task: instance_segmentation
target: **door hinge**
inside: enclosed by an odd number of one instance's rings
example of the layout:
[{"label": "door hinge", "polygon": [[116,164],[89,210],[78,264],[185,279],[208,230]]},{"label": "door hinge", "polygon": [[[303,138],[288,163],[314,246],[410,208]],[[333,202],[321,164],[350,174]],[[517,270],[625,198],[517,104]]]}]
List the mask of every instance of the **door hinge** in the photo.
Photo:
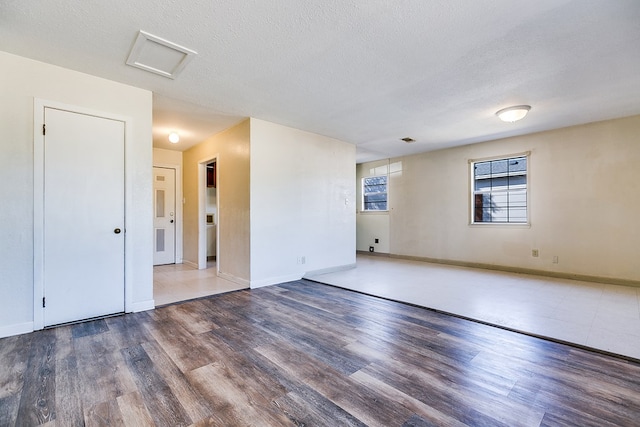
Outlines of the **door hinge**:
[{"label": "door hinge", "polygon": [[43,297],[42,300],[42,307],[45,308],[45,297]]},{"label": "door hinge", "polygon": [[42,134],[45,135],[46,135],[46,124],[43,124],[42,127]]}]

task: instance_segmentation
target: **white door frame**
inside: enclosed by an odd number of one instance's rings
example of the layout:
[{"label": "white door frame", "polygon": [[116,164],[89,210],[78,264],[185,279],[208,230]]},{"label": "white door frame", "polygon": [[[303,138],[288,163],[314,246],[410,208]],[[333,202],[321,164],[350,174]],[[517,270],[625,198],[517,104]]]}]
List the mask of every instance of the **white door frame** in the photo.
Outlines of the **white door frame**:
[{"label": "white door frame", "polygon": [[[207,237],[206,233],[207,229],[206,216],[206,191],[207,187],[206,178],[206,168],[209,163],[216,161],[216,169],[219,177],[218,169],[220,158],[219,154],[214,155],[198,161],[198,269],[206,269],[207,265]],[[219,249],[220,221],[220,193],[221,181],[217,179],[216,198],[217,209],[216,236],[216,273],[219,273],[220,260],[221,256]]]},{"label": "white door frame", "polygon": [[132,312],[133,292],[132,288],[133,254],[132,243],[134,239],[126,238],[126,233],[130,219],[126,213],[132,211],[133,204],[132,195],[132,182],[133,170],[129,168],[126,159],[131,158],[130,154],[132,137],[133,122],[132,118],[107,112],[98,111],[78,106],[38,98],[34,98],[34,119],[33,123],[34,137],[34,227],[33,231],[34,255],[33,271],[34,279],[34,293],[33,330],[44,329],[44,310],[42,306],[42,299],[44,295],[44,168],[44,141],[43,128],[45,108],[51,108],[125,122],[125,178],[125,273],[124,277],[125,295],[125,312]]},{"label": "white door frame", "polygon": [[182,166],[178,164],[162,163],[153,162],[153,167],[171,169],[175,169],[175,239],[175,263],[179,264],[183,262],[183,228],[182,224],[183,220],[183,205],[184,203],[182,187]]}]

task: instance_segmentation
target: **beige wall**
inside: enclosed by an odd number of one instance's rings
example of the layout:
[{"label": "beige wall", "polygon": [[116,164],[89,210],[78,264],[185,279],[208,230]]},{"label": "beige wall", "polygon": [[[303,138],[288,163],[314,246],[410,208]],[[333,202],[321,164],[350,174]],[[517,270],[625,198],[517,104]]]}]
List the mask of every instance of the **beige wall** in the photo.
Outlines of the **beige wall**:
[{"label": "beige wall", "polygon": [[217,261],[220,274],[224,277],[248,285],[250,280],[250,213],[249,209],[250,193],[250,122],[247,120],[208,139],[183,153],[183,196],[185,200],[183,207],[184,221],[183,225],[184,241],[183,259],[187,262],[197,264],[200,253],[198,242],[199,196],[204,205],[204,188],[199,195],[199,163],[208,161],[217,156],[217,187],[219,250]]},{"label": "beige wall", "polygon": [[127,219],[126,259],[127,281],[132,297],[130,309],[137,310],[153,307],[152,266],[152,209],[151,194],[152,148],[151,132],[152,112],[152,92],[5,53],[0,51],[0,67],[2,74],[0,82],[0,157],[3,165],[0,169],[2,212],[0,226],[0,319],[0,336],[29,331],[32,326],[34,311],[34,290],[33,265],[34,255],[33,230],[34,166],[33,162],[34,98],[57,102],[95,111],[126,116],[132,125],[132,139],[126,142],[126,179],[127,191],[126,210]]},{"label": "beige wall", "polygon": [[[640,277],[640,228],[635,222],[640,211],[640,116],[590,124],[394,159],[392,163],[401,162],[401,171],[390,175],[390,253],[399,255],[494,265],[559,273],[638,281]],[[530,212],[530,226],[488,225],[470,226],[470,195],[469,160],[497,156],[505,156],[531,151],[529,168]],[[539,249],[539,258],[532,257],[531,249]],[[554,256],[558,257],[558,264],[552,262]]]},{"label": "beige wall", "polygon": [[171,166],[175,167],[178,166],[182,167],[182,161],[183,153],[179,151],[170,150],[157,148],[153,148],[153,162],[154,166]]}]

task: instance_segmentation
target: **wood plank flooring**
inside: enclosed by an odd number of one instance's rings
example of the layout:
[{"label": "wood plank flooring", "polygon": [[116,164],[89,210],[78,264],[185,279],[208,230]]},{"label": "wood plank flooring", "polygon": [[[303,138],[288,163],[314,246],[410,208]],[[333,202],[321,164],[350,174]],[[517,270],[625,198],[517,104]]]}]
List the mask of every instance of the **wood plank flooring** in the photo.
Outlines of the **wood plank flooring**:
[{"label": "wood plank flooring", "polygon": [[427,310],[308,281],[298,281],[265,288],[235,292],[163,307],[154,310],[0,339],[0,426],[357,426],[640,426],[640,364],[535,338]]}]

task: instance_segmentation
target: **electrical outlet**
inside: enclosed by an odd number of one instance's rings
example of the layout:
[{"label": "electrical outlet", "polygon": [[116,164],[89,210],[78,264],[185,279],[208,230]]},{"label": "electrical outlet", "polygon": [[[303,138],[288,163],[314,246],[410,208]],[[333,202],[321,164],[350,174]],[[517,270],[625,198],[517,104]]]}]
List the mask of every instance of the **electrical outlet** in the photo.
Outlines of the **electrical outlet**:
[{"label": "electrical outlet", "polygon": [[551,261],[555,264],[558,264],[559,261],[558,256],[553,256],[553,260]]},{"label": "electrical outlet", "polygon": [[303,256],[301,258],[301,264],[305,264],[306,262],[306,258],[307,257]]},{"label": "electrical outlet", "polygon": [[539,255],[539,250],[537,249],[532,249],[531,254],[532,252],[532,257],[538,257]]},{"label": "electrical outlet", "polygon": [[374,252],[374,246],[369,246],[369,252]]},{"label": "electrical outlet", "polygon": [[379,239],[377,238],[375,238],[374,241],[374,243],[378,244],[379,243]]}]

